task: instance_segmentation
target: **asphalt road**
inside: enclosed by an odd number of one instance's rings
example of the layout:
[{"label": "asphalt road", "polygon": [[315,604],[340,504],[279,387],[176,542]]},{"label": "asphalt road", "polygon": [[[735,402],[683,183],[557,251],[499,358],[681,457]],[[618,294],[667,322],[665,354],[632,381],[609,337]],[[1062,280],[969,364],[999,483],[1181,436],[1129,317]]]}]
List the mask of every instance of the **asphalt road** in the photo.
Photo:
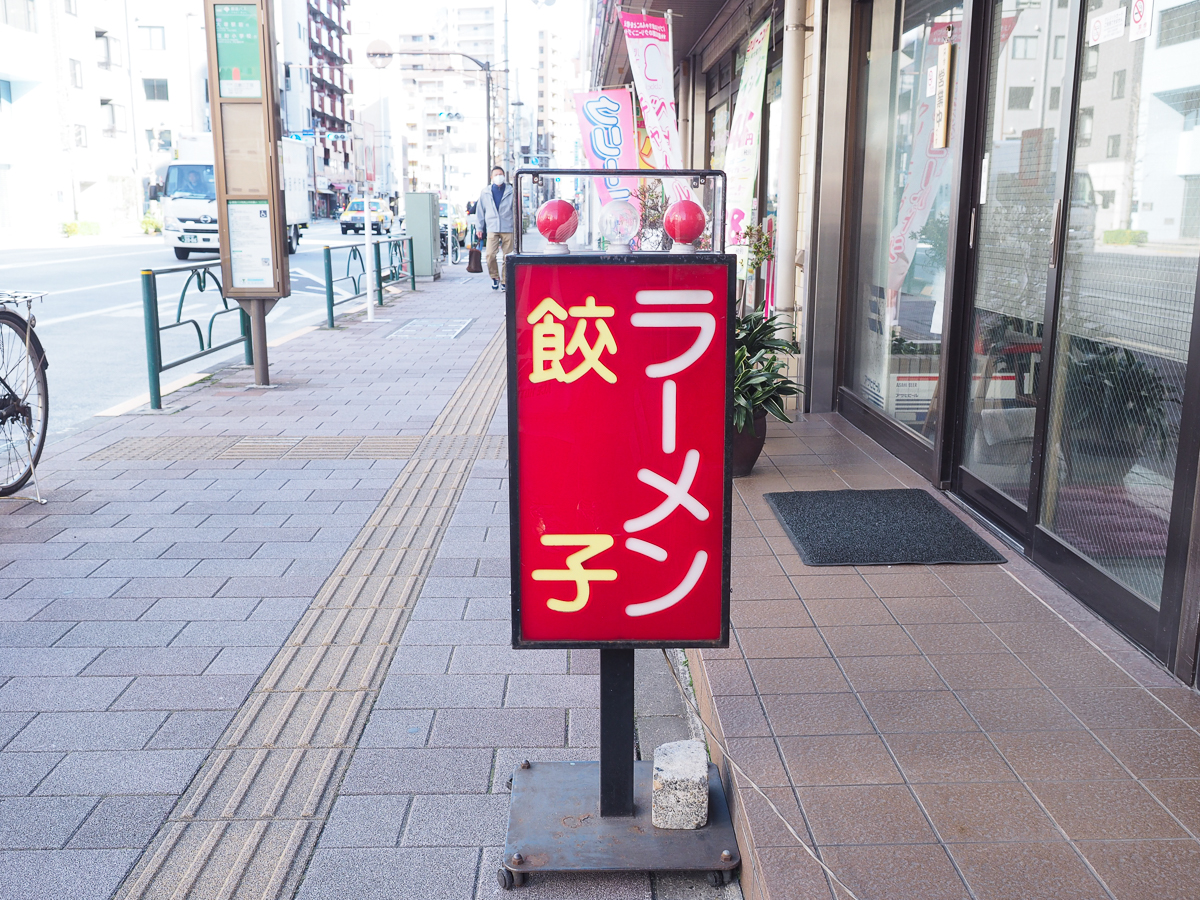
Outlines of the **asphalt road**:
[{"label": "asphalt road", "polygon": [[[140,271],[214,260],[216,255],[196,254],[186,263],[177,260],[159,236],[112,239],[64,238],[60,246],[0,251],[0,288],[47,291],[47,297],[35,304],[36,330],[47,353],[50,405],[49,440],[86,426],[96,414],[130,402],[148,392]],[[302,238],[298,253],[290,257],[292,296],[279,302],[268,316],[268,336],[271,341],[325,320],[322,246],[355,241],[355,235],[342,236],[335,222],[324,220],[311,226]],[[243,356],[240,345],[162,373],[164,386],[195,373],[213,371]],[[186,274],[160,275],[158,285],[160,323],[172,322]],[[182,318],[195,318],[207,332],[209,318],[221,305],[214,291],[198,293],[189,289]],[[184,357],[198,350],[195,329],[190,327],[169,330],[163,340],[163,359]],[[239,333],[236,314],[217,318],[213,343],[219,344]],[[335,275],[345,273],[345,251],[335,255]]]}]

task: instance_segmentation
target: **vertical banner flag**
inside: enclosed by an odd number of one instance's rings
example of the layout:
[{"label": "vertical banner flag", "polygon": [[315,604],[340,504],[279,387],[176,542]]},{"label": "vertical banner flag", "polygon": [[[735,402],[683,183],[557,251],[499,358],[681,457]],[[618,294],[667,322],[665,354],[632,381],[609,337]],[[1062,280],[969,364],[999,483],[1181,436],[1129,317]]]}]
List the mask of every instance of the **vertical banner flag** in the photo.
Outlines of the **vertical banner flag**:
[{"label": "vertical banner flag", "polygon": [[953,74],[954,56],[950,48],[962,38],[956,29],[933,29],[930,36],[929,47],[937,46],[937,52],[924,54],[931,64],[924,76],[926,82],[934,85],[933,95],[927,89],[918,100],[914,118],[911,156],[897,215],[897,223],[889,235],[887,292],[888,324],[894,324],[899,294],[914,260],[916,248],[938,192],[942,186],[951,152],[948,148],[952,138]]},{"label": "vertical banner flag", "polygon": [[[626,88],[575,93],[575,102],[581,131],[584,154],[590,166],[597,169],[638,169],[638,138],[635,127],[632,92]],[[597,190],[602,205],[613,199],[636,201],[634,194],[637,179],[612,177],[597,182]]]},{"label": "vertical banner flag", "polygon": [[728,182],[726,233],[738,258],[739,277],[746,277],[747,248],[741,244],[740,232],[745,225],[752,224],[751,213],[759,156],[759,145],[761,130],[761,110],[765,83],[767,54],[772,21],[769,17],[750,38],[746,53],[725,155],[725,166]]},{"label": "vertical banner flag", "polygon": [[[668,19],[621,12],[621,17],[636,90],[657,168],[682,169],[682,145],[677,123],[677,106],[674,94],[673,59]],[[678,183],[672,186],[679,197],[691,199],[691,192],[686,184]]]}]

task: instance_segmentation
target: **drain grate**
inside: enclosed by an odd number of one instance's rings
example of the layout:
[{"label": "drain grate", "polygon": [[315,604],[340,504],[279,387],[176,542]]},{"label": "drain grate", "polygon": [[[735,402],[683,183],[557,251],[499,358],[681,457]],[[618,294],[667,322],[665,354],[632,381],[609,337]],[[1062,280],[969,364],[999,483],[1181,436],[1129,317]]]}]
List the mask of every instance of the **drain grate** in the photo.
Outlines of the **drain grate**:
[{"label": "drain grate", "polygon": [[248,436],[228,435],[219,437],[198,436],[148,437],[125,438],[91,455],[87,459],[96,461],[193,460],[231,459],[235,460],[332,459],[407,459],[413,456],[423,437],[414,435],[384,436]]}]

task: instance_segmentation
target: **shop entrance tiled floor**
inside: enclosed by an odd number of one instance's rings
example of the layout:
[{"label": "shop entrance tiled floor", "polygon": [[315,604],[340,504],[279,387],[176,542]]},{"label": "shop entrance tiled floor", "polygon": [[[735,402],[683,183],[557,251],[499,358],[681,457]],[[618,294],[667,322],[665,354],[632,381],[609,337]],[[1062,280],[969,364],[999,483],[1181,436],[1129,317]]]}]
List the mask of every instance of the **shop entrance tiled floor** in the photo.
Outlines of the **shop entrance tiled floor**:
[{"label": "shop entrance tiled floor", "polygon": [[[811,568],[804,566],[761,495],[780,490],[925,487],[924,480],[836,415],[793,424],[772,423],[764,455],[752,477],[735,482],[732,638],[729,650],[691,652],[693,673],[708,720],[722,731],[732,754],[861,900],[1143,900],[1195,900],[1200,892],[1200,700],[1010,549],[984,535],[1010,561],[1004,565]],[[752,857],[742,882],[747,898],[829,898],[828,880],[743,782],[736,791],[744,855]]]}]

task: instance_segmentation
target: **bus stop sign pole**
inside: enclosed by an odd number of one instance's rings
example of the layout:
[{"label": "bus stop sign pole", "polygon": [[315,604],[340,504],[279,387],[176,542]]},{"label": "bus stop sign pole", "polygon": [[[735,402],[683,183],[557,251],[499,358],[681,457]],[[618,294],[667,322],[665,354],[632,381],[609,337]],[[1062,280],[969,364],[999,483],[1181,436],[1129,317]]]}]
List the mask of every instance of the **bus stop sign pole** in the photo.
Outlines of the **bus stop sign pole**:
[{"label": "bus stop sign pole", "polygon": [[204,7],[222,275],[225,296],[237,301],[250,317],[256,385],[269,386],[266,315],[280,298],[290,295],[285,213],[280,172],[281,119],[275,80],[275,44],[271,0],[229,3],[205,0]]}]

